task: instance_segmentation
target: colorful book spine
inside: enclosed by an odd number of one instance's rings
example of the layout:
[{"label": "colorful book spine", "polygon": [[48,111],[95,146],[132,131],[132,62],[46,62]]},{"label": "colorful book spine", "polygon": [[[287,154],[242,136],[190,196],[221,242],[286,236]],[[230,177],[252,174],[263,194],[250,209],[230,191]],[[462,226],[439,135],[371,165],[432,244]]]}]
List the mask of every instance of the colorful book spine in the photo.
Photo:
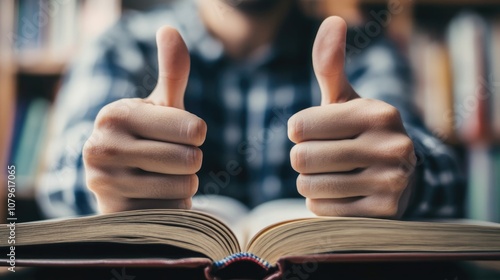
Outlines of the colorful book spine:
[{"label": "colorful book spine", "polygon": [[448,43],[450,50],[453,76],[455,121],[455,127],[460,138],[464,142],[469,144],[485,141],[489,138],[490,130],[489,107],[487,98],[488,86],[486,60],[486,47],[487,25],[486,20],[477,14],[470,12],[466,12],[459,15],[451,21],[448,34]]},{"label": "colorful book spine", "polygon": [[491,207],[492,205],[491,213],[492,217],[491,221],[500,223],[500,146],[496,146],[493,150],[493,177],[494,175],[491,194]]},{"label": "colorful book spine", "polygon": [[32,189],[39,165],[48,127],[48,117],[50,109],[50,102],[41,98],[39,98],[32,101],[28,107],[25,121],[23,125],[19,140],[18,147],[14,156],[13,164],[16,164],[17,176],[17,189],[20,193],[24,192],[28,192]]},{"label": "colorful book spine", "polygon": [[496,204],[499,202],[493,202],[491,194],[495,190],[493,181],[495,174],[494,174],[492,158],[490,147],[486,145],[478,145],[469,148],[468,155],[468,182],[466,207],[467,211],[467,217],[471,219],[478,220],[488,221],[492,219],[492,202]]},{"label": "colorful book spine", "polygon": [[490,83],[491,105],[490,109],[491,113],[492,127],[494,138],[497,143],[500,143],[500,19],[495,19],[491,21],[489,41],[489,48],[490,60],[489,58],[490,66],[490,77],[489,81]]},{"label": "colorful book spine", "polygon": [[[71,52],[78,44],[103,31],[118,19],[120,14],[120,0],[109,0],[105,1],[87,0],[70,0],[66,1],[56,0],[19,0],[17,3],[17,16],[15,33],[11,35],[15,49],[20,53],[26,52],[31,53],[39,51],[57,56],[62,53]],[[90,28],[92,34],[87,34]]]}]

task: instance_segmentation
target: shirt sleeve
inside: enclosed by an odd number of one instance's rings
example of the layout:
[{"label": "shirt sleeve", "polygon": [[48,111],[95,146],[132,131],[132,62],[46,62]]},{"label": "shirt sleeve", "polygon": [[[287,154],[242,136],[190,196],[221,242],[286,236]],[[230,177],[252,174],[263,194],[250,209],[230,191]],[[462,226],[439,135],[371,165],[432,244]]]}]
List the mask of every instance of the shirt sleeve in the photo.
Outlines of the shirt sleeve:
[{"label": "shirt sleeve", "polygon": [[[362,97],[381,100],[395,106],[400,112],[404,125],[409,136],[413,140],[417,162],[415,174],[416,181],[410,203],[404,215],[404,219],[425,218],[457,218],[463,216],[464,186],[464,181],[458,160],[452,149],[437,138],[425,127],[414,109],[413,104],[411,71],[405,58],[399,54],[395,47],[387,40],[381,39],[374,42],[366,51],[356,56],[347,54],[347,73],[354,88]],[[402,168],[406,162],[402,158]]]},{"label": "shirt sleeve", "polygon": [[66,77],[55,104],[51,122],[51,128],[45,160],[44,169],[38,181],[37,192],[37,200],[46,217],[51,218],[90,214],[96,212],[96,204],[94,196],[85,186],[85,174],[82,159],[82,148],[92,132],[95,117],[101,108],[107,104],[122,98],[136,97],[138,90],[131,79],[134,68],[142,67],[141,56],[137,48],[136,43],[129,39],[121,25],[117,24],[115,27],[85,48],[84,53],[80,54]]}]

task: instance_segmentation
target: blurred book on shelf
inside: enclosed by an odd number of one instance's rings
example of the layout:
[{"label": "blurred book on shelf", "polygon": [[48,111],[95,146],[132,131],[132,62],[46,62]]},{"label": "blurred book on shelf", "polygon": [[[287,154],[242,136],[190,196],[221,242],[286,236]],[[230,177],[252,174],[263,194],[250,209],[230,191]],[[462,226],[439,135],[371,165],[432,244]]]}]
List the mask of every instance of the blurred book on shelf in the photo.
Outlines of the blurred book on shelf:
[{"label": "blurred book on shelf", "polygon": [[472,12],[463,12],[454,18],[450,23],[447,36],[448,44],[450,48],[453,78],[455,119],[455,126],[461,140],[467,143],[475,143],[488,140],[491,131],[488,105],[492,97],[489,91],[487,76],[488,77],[486,62],[488,54],[486,52],[487,20],[480,15]]},{"label": "blurred book on shelf", "polygon": [[428,127],[437,137],[450,143],[455,142],[454,119],[453,94],[450,59],[448,47],[441,34],[431,34],[425,31],[420,30],[415,32],[410,45],[411,60],[414,67],[415,83],[415,101]]},{"label": "blurred book on shelf", "polygon": [[19,119],[16,119],[15,131],[19,131],[14,135],[13,142],[13,146],[11,149],[11,157],[10,164],[15,165],[17,170],[16,179],[17,188],[16,191],[18,195],[32,196],[33,188],[40,164],[48,128],[49,115],[51,106],[49,100],[42,98],[38,98],[29,101],[28,105],[24,104],[17,107]]},{"label": "blurred book on shelf", "polygon": [[490,200],[493,206],[492,212],[494,216],[491,220],[496,221],[500,221],[500,146],[499,148],[498,146],[493,148],[493,152],[494,156],[493,161],[493,174],[494,178],[493,189],[491,200]]},{"label": "blurred book on shelf", "polygon": [[7,133],[0,140],[2,157],[1,168],[6,171],[6,165],[17,165],[17,190],[20,198],[32,200],[38,171],[40,170],[52,103],[56,96],[64,70],[80,49],[107,30],[121,15],[121,0],[1,0],[0,5],[0,33],[3,39],[0,43],[0,62],[1,117],[0,128]]},{"label": "blurred book on shelf", "polygon": [[[490,104],[491,120],[493,131],[493,135],[496,142],[500,144],[500,19],[496,18],[490,21],[489,35],[487,37],[489,38],[488,51],[490,58],[488,61],[490,74],[489,78],[490,92],[492,95],[492,101]],[[499,166],[497,170],[500,170],[500,166]],[[498,183],[500,186],[500,181]],[[500,202],[500,196],[499,199]]]},{"label": "blurred book on shelf", "polygon": [[415,75],[416,92],[415,97],[416,103],[422,113],[425,123],[436,136],[448,143],[465,148],[465,154],[467,175],[466,212],[467,218],[500,222],[500,175],[500,155],[499,151],[500,113],[500,22],[492,15],[475,11],[474,9],[457,9],[451,14],[430,16],[425,13],[420,23],[418,21],[413,33],[410,48],[410,55]]},{"label": "blurred book on shelf", "polygon": [[14,13],[16,17],[14,30],[6,34],[9,39],[16,54],[17,61],[22,69],[29,71],[55,73],[60,72],[77,48],[99,35],[119,18],[121,11],[120,0],[112,0],[103,1],[95,0],[75,0],[71,1],[49,0],[21,0],[15,2]]},{"label": "blurred book on shelf", "polygon": [[486,145],[476,145],[469,148],[468,155],[468,161],[469,165],[468,172],[468,177],[469,181],[466,205],[468,218],[477,220],[496,221],[500,221],[500,148]]}]

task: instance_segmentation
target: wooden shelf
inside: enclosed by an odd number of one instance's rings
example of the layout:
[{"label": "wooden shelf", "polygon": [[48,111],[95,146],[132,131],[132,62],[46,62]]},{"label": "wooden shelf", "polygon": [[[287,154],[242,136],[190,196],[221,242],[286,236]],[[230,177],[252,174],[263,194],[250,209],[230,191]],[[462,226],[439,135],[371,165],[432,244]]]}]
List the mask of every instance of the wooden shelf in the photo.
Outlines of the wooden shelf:
[{"label": "wooden shelf", "polygon": [[6,201],[6,186],[8,157],[12,131],[13,129],[15,101],[16,96],[15,89],[16,81],[14,77],[14,68],[9,43],[5,38],[4,34],[8,34],[9,31],[13,29],[14,23],[14,0],[2,0],[0,3],[0,34],[3,38],[0,41],[0,129],[2,136],[0,139],[0,181],[2,186],[0,189],[0,219],[5,220],[7,208]]},{"label": "wooden shelf", "polygon": [[68,64],[72,57],[73,51],[67,51],[60,54],[56,56],[53,52],[43,51],[35,51],[33,52],[27,52],[22,54],[18,54],[15,58],[15,64],[16,72],[21,74],[42,75],[58,75],[63,74]]},{"label": "wooden shelf", "polygon": [[497,0],[416,0],[415,3],[418,4],[423,4],[430,5],[428,4],[435,5],[495,5],[500,6],[500,2]]},{"label": "wooden shelf", "polygon": [[21,74],[40,75],[59,75],[63,73],[67,65],[67,61],[39,60],[37,61],[18,61],[15,67],[17,73]]},{"label": "wooden shelf", "polygon": [[[15,82],[13,70],[13,67],[6,64],[0,63],[0,88],[0,103],[1,107],[0,114],[0,128],[2,135],[0,138],[0,169],[1,167],[0,178],[2,184],[6,182],[7,161],[11,139],[8,135],[11,135],[13,129],[13,125],[15,102]],[[3,199],[0,203],[0,219],[4,219],[6,212],[6,201],[5,197],[6,187],[2,187],[0,191],[0,199]]]},{"label": "wooden shelf", "polygon": [[[413,5],[418,5],[422,4],[429,5],[489,5],[500,6],[500,1],[496,0],[413,0]],[[386,0],[359,0],[361,4],[386,4],[389,2]],[[411,1],[407,1],[405,2],[409,2]]]}]

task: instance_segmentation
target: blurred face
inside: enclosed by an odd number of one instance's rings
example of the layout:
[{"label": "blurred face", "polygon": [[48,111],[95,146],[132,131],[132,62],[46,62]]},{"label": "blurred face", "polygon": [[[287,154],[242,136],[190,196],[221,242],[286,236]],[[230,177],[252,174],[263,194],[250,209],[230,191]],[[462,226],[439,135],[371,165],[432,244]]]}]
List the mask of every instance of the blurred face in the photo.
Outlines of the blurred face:
[{"label": "blurred face", "polygon": [[278,3],[285,1],[291,1],[289,0],[220,0],[233,7],[243,12],[256,15],[260,14],[264,14],[272,10],[276,7]]}]

